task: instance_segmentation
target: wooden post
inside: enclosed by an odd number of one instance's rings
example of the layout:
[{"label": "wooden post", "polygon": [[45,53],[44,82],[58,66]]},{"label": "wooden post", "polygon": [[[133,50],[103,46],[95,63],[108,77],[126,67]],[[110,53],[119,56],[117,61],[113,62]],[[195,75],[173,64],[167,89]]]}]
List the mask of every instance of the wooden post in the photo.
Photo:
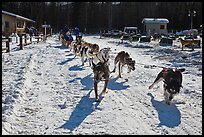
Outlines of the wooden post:
[{"label": "wooden post", "polygon": [[25,44],[26,46],[27,44],[27,38],[26,34],[24,34]]},{"label": "wooden post", "polygon": [[17,33],[15,33],[16,39],[16,43],[18,43],[18,37]]},{"label": "wooden post", "polygon": [[32,35],[30,35],[30,44],[32,44]]},{"label": "wooden post", "polygon": [[10,52],[9,39],[9,37],[5,37],[7,38],[6,45],[6,52]]},{"label": "wooden post", "polygon": [[37,43],[39,43],[39,40],[40,36],[38,35],[37,39]]},{"label": "wooden post", "polygon": [[193,39],[191,45],[192,47],[192,51],[194,51],[194,46],[197,46],[193,44]]},{"label": "wooden post", "polygon": [[20,50],[24,49],[23,48],[23,45],[22,34],[20,34]]}]

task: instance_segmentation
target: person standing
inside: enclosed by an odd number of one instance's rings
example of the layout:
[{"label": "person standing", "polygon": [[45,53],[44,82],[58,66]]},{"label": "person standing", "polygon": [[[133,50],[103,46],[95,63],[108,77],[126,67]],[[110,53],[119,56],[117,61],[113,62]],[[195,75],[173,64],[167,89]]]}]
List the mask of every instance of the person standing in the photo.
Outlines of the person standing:
[{"label": "person standing", "polygon": [[76,41],[77,41],[79,34],[80,31],[78,27],[75,27],[74,32],[74,33],[76,37]]}]

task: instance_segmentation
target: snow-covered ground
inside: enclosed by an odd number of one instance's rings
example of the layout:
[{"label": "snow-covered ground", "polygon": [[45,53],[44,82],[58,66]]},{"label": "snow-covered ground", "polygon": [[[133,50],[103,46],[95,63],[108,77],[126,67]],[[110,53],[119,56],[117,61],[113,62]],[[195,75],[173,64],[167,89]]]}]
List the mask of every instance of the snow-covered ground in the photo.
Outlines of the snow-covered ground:
[{"label": "snow-covered ground", "polygon": [[[73,59],[74,55],[67,49],[62,47],[57,38],[57,36],[53,36],[48,39],[46,43],[41,42],[37,44],[28,45],[22,50],[13,42],[10,53],[2,53],[2,134],[54,134],[72,134],[76,135],[95,134],[108,134],[115,135],[120,134],[124,135],[128,134],[145,135],[162,135],[166,134],[171,135],[202,135],[202,48],[198,48],[193,51],[187,48],[181,52],[180,43],[175,41],[172,47],[158,46],[158,41],[149,43],[140,43],[136,42],[130,43],[126,41],[122,44],[118,44],[119,39],[105,38],[99,39],[99,36],[94,35],[82,37],[85,41],[98,44],[100,48],[107,47],[111,47],[110,60],[110,69],[113,70],[113,61],[118,52],[123,50],[129,53],[132,58],[136,61],[135,70],[127,74],[127,67],[123,68],[122,78],[118,78],[118,70],[110,75],[110,80],[108,84],[108,93],[104,96],[100,102],[95,102],[95,97],[93,87],[93,72],[86,61],[85,66],[81,66],[81,61],[79,57]],[[183,74],[183,87],[180,92],[173,100],[171,105],[165,104],[163,94],[163,82],[158,83],[153,89],[149,90],[148,87],[153,82],[157,75],[162,69],[158,67],[152,67],[152,65],[171,67],[185,68],[187,70]],[[99,85],[99,92],[100,94],[104,84],[102,81]]]}]

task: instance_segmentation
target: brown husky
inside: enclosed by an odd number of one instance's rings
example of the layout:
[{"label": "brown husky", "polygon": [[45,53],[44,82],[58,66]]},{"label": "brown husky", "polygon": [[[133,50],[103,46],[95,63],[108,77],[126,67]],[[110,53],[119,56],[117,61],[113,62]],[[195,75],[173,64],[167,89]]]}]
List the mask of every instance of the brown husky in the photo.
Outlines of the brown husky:
[{"label": "brown husky", "polygon": [[118,63],[119,73],[118,77],[119,76],[121,79],[121,75],[122,67],[125,65],[129,66],[128,67],[128,73],[131,72],[132,69],[134,72],[135,68],[135,61],[130,58],[129,54],[127,52],[123,51],[122,51],[120,52],[119,52],[115,58],[114,63],[114,68],[112,72],[115,72],[117,63]]},{"label": "brown husky", "polygon": [[107,63],[108,62],[100,62],[96,64],[95,65],[92,61],[93,68],[94,78],[94,83],[95,97],[96,101],[99,101],[98,88],[98,83],[101,81],[105,81],[103,91],[102,89],[103,96],[106,92],[106,90],[109,80],[109,76],[110,74],[109,69]]},{"label": "brown husky", "polygon": [[177,39],[180,40],[182,46],[182,50],[183,50],[185,46],[190,45],[192,46],[192,50],[194,50],[194,46],[198,45],[200,40],[196,40],[192,39],[193,40],[190,39],[184,40],[181,38]]}]

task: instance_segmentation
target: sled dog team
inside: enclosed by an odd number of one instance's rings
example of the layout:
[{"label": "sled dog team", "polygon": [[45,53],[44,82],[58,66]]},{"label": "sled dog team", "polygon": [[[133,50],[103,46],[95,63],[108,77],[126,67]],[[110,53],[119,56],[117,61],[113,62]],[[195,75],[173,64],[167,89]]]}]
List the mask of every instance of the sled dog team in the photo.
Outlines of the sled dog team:
[{"label": "sled dog team", "polygon": [[[85,58],[87,59],[93,71],[94,77],[94,85],[95,97],[96,101],[99,101],[98,88],[98,84],[100,81],[104,81],[104,86],[102,91],[103,95],[107,92],[106,90],[109,80],[110,73],[115,73],[117,64],[118,66],[118,77],[122,78],[121,73],[123,67],[126,66],[128,67],[128,73],[135,70],[135,60],[132,59],[128,53],[124,51],[120,51],[116,56],[114,60],[114,68],[111,72],[109,69],[109,65],[110,54],[109,56],[111,49],[109,48],[104,48],[100,49],[99,45],[97,44],[88,43],[81,38],[78,39],[73,41],[68,46],[75,56],[73,57],[79,56],[81,59],[82,65],[83,67]],[[164,89],[164,96],[165,102],[169,105],[174,96],[180,92],[180,88],[182,87],[182,72],[186,71],[183,69],[163,68],[163,69],[157,76],[154,82],[149,87],[149,89],[152,89],[154,85],[162,81],[165,83],[163,85]]]}]

